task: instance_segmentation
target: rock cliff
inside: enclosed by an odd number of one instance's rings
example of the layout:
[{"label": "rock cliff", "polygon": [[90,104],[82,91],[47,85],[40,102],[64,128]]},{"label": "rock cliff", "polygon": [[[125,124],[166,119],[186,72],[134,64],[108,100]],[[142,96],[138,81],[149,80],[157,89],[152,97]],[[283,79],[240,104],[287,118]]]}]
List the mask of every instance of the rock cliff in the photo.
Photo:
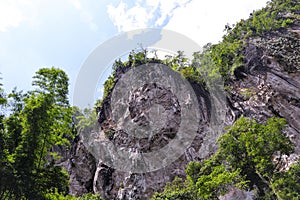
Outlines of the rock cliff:
[{"label": "rock cliff", "polygon": [[[295,24],[287,29],[281,29],[248,39],[247,44],[243,51],[245,59],[245,64],[235,70],[234,74],[226,83],[226,100],[223,105],[226,110],[225,124],[230,125],[241,116],[256,118],[260,123],[273,116],[284,117],[288,123],[285,131],[296,145],[296,153],[287,159],[287,165],[294,160],[300,153],[300,24]],[[196,136],[190,146],[176,161],[161,169],[146,173],[138,173],[124,172],[113,169],[106,165],[101,160],[97,160],[89,153],[81,140],[74,141],[68,162],[67,167],[71,177],[71,193],[77,195],[92,191],[100,193],[103,198],[108,199],[130,200],[137,199],[148,199],[156,191],[161,191],[167,182],[172,181],[175,176],[184,177],[186,164],[191,161],[204,159],[197,153],[205,141],[205,135],[210,134],[209,125],[212,113],[211,106],[211,94],[204,85],[192,82],[191,83],[197,97],[200,113],[199,125]],[[163,146],[176,136],[171,133],[176,131],[180,122],[180,114],[181,108],[175,96],[167,88],[150,84],[138,89],[133,92],[129,106],[130,116],[136,123],[145,124],[149,123],[142,111],[147,109],[140,99],[148,95],[147,103],[151,105],[155,103],[163,107],[168,118],[167,127],[160,129],[160,134],[155,136],[153,140],[137,142],[125,133],[116,129],[116,125],[112,119],[111,102],[111,93],[104,100],[98,118],[99,125],[87,134],[96,134],[103,135],[98,139],[104,138],[121,147],[130,148],[133,153],[138,150],[145,152],[154,150]],[[130,70],[125,68],[116,72],[116,81]],[[215,147],[208,149],[213,153]],[[158,119],[158,123],[164,119]]]}]

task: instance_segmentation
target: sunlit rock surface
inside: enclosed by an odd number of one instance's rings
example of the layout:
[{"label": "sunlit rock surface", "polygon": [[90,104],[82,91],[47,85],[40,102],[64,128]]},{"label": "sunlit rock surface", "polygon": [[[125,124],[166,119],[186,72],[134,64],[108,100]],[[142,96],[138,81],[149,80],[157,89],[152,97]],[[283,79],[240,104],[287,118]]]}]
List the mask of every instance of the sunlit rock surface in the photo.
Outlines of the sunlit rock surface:
[{"label": "sunlit rock surface", "polygon": [[[299,25],[290,28],[268,33],[262,36],[249,39],[243,53],[246,59],[246,64],[236,70],[234,75],[226,84],[228,89],[226,93],[226,100],[223,105],[226,112],[224,125],[231,125],[241,116],[256,118],[259,122],[263,122],[268,118],[274,116],[286,118],[288,123],[285,131],[296,145],[296,154],[286,158],[286,167],[295,160],[300,152],[300,32]],[[196,94],[200,112],[199,127],[195,138],[190,147],[173,163],[156,171],[145,173],[122,172],[111,168],[100,160],[96,160],[87,150],[80,139],[75,141],[67,159],[70,176],[70,190],[71,194],[79,195],[91,191],[98,193],[105,199],[133,200],[138,199],[149,199],[154,192],[162,190],[166,183],[172,181],[176,176],[185,177],[185,168],[188,162],[204,159],[200,156],[199,151],[205,142],[215,143],[209,140],[211,117],[215,110],[211,110],[211,93],[202,85],[191,83]],[[118,146],[129,148],[131,152],[143,152],[152,151],[165,145],[174,138],[180,122],[180,114],[181,108],[174,95],[162,86],[155,87],[151,84],[135,90],[130,97],[129,112],[130,118],[141,125],[149,123],[157,123],[157,129],[160,134],[156,134],[152,140],[135,139],[123,132],[116,129],[117,124],[111,119],[111,94],[104,99],[102,108],[98,116],[99,127],[95,127],[92,133],[85,133],[99,135],[98,140],[107,140]],[[235,199],[242,196],[248,199],[252,199],[253,194],[245,191],[233,190],[219,199]],[[156,121],[148,121],[147,116],[155,115],[159,110],[164,110]],[[123,69],[117,72],[116,81],[129,70]],[[159,105],[153,110],[149,109],[143,102]],[[207,156],[211,155],[217,147],[213,145],[208,151]],[[162,125],[167,123],[167,129],[173,131],[166,131],[166,127]]]}]

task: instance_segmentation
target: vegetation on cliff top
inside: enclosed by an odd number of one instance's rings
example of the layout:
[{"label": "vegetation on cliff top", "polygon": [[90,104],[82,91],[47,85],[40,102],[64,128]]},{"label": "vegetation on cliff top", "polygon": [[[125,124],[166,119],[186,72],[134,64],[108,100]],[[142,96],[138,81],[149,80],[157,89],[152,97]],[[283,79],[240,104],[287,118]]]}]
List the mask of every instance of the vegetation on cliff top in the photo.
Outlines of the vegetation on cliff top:
[{"label": "vegetation on cliff top", "polygon": [[[225,29],[227,33],[223,36],[223,40],[219,43],[214,45],[209,45],[205,53],[209,58],[213,60],[214,65],[204,66],[200,66],[209,68],[213,67],[216,69],[206,69],[212,73],[217,69],[225,81],[231,76],[236,68],[242,66],[244,63],[244,58],[242,54],[243,49],[247,43],[247,39],[258,36],[263,35],[264,33],[277,30],[281,28],[285,28],[300,20],[300,5],[298,0],[273,0],[268,3],[266,7],[260,10],[253,12],[247,20],[242,20],[236,24],[231,26],[226,24]],[[208,74],[212,76],[214,74]],[[198,61],[201,63],[201,60]]]},{"label": "vegetation on cliff top", "polygon": [[[147,58],[148,51],[144,49],[137,52],[133,51],[129,54],[128,61],[124,62],[120,60],[115,61],[113,66],[114,70],[112,74],[104,84],[104,90],[103,99],[107,96],[114,87],[116,71],[151,62],[156,62],[168,65],[173,69],[181,73],[186,78],[192,81],[209,83],[222,78],[224,83],[232,76],[235,69],[244,65],[245,59],[243,55],[244,48],[247,44],[249,38],[257,37],[269,32],[278,30],[282,28],[286,28],[300,21],[300,3],[296,0],[273,0],[268,3],[266,7],[260,10],[253,12],[247,20],[240,20],[236,25],[225,25],[226,34],[223,36],[223,40],[217,44],[208,44],[204,46],[203,51],[194,53],[194,59],[191,61],[184,57],[184,52],[178,51],[177,56],[168,56],[164,59],[160,61],[157,57],[151,58]],[[287,38],[284,40],[266,44],[269,48],[268,52],[276,58],[281,63],[289,63],[284,69],[290,73],[300,69],[291,67],[299,64],[299,56],[295,55],[300,47],[300,39],[294,38]],[[288,58],[282,58],[281,50],[284,50],[283,45],[286,46],[291,43],[287,49],[296,49],[290,53]],[[97,106],[101,106],[100,102]]]},{"label": "vegetation on cliff top", "polygon": [[[0,88],[0,104],[1,108],[0,119],[0,199],[85,199],[100,198],[89,194],[82,198],[68,197],[68,174],[62,167],[54,165],[60,158],[58,154],[53,151],[53,147],[68,148],[70,142],[76,135],[72,114],[78,113],[79,128],[90,126],[90,122],[95,118],[95,113],[87,110],[80,114],[80,110],[70,107],[68,99],[68,77],[63,71],[55,68],[44,68],[37,71],[32,84],[35,89],[26,93],[20,92],[15,89],[8,96]],[[215,199],[224,194],[232,188],[237,188],[253,190],[259,199],[299,199],[300,178],[300,163],[296,163],[287,170],[283,170],[282,157],[293,153],[293,145],[283,133],[285,123],[283,119],[270,118],[266,124],[260,124],[253,120],[241,118],[223,135],[219,139],[219,149],[212,157],[203,162],[191,162],[186,169],[187,180],[176,178],[173,182],[168,184],[162,193],[156,193],[152,199]],[[108,96],[114,86],[117,71],[122,70],[150,62],[157,62],[165,64],[179,72],[186,78],[191,81],[209,84],[208,80],[215,80],[221,78],[226,82],[236,69],[244,64],[243,49],[247,43],[248,39],[292,25],[300,20],[300,5],[298,0],[272,0],[264,9],[253,12],[248,20],[242,20],[234,26],[226,25],[226,33],[222,41],[218,44],[210,44],[206,45],[203,52],[195,53],[192,61],[187,60],[181,51],[178,55],[161,60],[147,57],[147,49],[139,52],[131,51],[127,62],[117,60],[114,65],[114,72],[104,84],[104,98]],[[267,43],[270,47],[270,53],[282,62],[295,64],[297,68],[289,68],[290,64],[285,68],[289,72],[299,71],[299,58],[291,55],[288,59],[278,53],[282,49],[277,44],[286,43],[285,40],[275,44]],[[295,43],[289,41],[291,48]]]}]

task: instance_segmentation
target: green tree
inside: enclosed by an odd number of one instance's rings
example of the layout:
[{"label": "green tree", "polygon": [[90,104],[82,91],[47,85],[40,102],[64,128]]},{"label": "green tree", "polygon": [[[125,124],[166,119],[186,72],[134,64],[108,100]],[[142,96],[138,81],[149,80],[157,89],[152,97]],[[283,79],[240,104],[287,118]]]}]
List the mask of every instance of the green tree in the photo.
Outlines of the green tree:
[{"label": "green tree", "polygon": [[297,162],[292,165],[288,171],[284,171],[280,173],[276,173],[274,179],[273,183],[272,181],[272,187],[278,192],[276,192],[279,198],[277,199],[287,199],[296,200],[300,199],[300,160],[297,161]]},{"label": "green tree", "polygon": [[9,193],[8,195],[6,191],[11,187],[6,183],[10,183],[10,179],[12,178],[12,172],[13,170],[9,165],[8,157],[7,140],[8,137],[5,130],[5,116],[3,111],[4,111],[7,101],[7,99],[2,88],[2,84],[0,84],[0,134],[0,175],[1,173],[0,180],[0,199],[4,198],[9,197]]},{"label": "green tree", "polygon": [[155,194],[153,199],[159,199],[163,197],[162,199],[186,199],[181,197],[175,198],[175,195],[182,193],[192,194],[193,198],[198,199],[218,199],[219,196],[224,194],[233,188],[248,189],[253,190],[257,192],[258,199],[298,199],[299,195],[300,181],[299,175],[300,171],[300,160],[287,171],[283,171],[284,163],[281,157],[289,155],[293,152],[294,146],[287,136],[283,132],[286,123],[284,119],[278,118],[270,118],[266,123],[261,124],[254,120],[242,117],[220,137],[218,141],[219,147],[216,153],[211,157],[203,162],[190,162],[186,170],[187,176],[187,182],[175,193],[165,189],[164,192]]},{"label": "green tree", "polygon": [[96,109],[94,109],[86,108],[82,110],[78,109],[80,108],[74,107],[74,113],[75,111],[76,115],[74,115],[76,119],[76,127],[77,131],[79,134],[83,131],[87,131],[88,132],[95,128],[97,125],[97,114]]},{"label": "green tree", "polygon": [[64,195],[60,194],[57,190],[54,190],[54,191],[47,193],[45,196],[47,200],[102,200],[102,198],[100,198],[100,195],[88,193],[88,194],[83,195],[79,197],[77,197],[69,195]]},{"label": "green tree", "polygon": [[172,182],[173,183],[167,183],[162,193],[157,192],[153,195],[151,199],[154,200],[176,200],[180,199],[189,200],[198,200],[197,191],[194,189],[192,189],[191,185],[189,186],[187,181],[184,181],[182,178],[176,177],[175,178]]},{"label": "green tree", "polygon": [[[275,31],[281,28],[286,28],[298,22],[300,18],[299,9],[300,11],[300,5],[298,0],[273,0],[268,3],[266,7],[262,9],[253,12],[247,20],[241,20],[236,24],[231,27],[228,25],[225,26],[226,33],[223,37],[223,39],[220,43],[212,45],[209,43],[201,54],[196,56],[196,61],[202,64],[198,67],[205,69],[199,69],[204,72],[209,74],[203,74],[209,76],[214,79],[216,75],[220,74],[226,82],[234,73],[235,69],[244,65],[244,61],[243,50],[246,45],[249,38],[264,34],[271,31]],[[206,63],[208,59],[210,63]]]},{"label": "green tree", "polygon": [[[241,169],[241,174],[245,176],[246,180],[249,180],[249,186],[252,190],[256,186],[260,196],[276,195],[276,191],[272,187],[272,183],[274,179],[274,174],[279,173],[279,169],[282,167],[281,156],[285,155],[289,155],[294,151],[294,146],[287,136],[282,132],[285,125],[285,120],[280,118],[270,118],[266,124],[260,124],[253,120],[245,118],[241,118],[230,128],[228,132],[220,137],[219,142],[219,151],[221,155],[220,157],[230,164],[235,169]],[[272,160],[275,154],[279,155],[277,161]]]},{"label": "green tree", "polygon": [[32,78],[34,79],[32,83],[33,86],[36,86],[36,92],[41,93],[50,94],[50,95],[58,106],[59,105],[66,107],[66,106],[69,106],[68,96],[67,98],[68,92],[69,80],[67,74],[62,70],[53,67],[51,68],[43,68],[36,72],[36,75]]},{"label": "green tree", "polygon": [[3,120],[3,126],[1,138],[4,142],[3,148],[0,153],[4,154],[6,159],[0,159],[5,161],[6,171],[4,178],[0,179],[1,183],[0,199],[45,199],[45,195],[48,190],[57,189],[61,194],[66,194],[68,190],[68,178],[67,173],[60,167],[54,165],[58,155],[51,149],[55,146],[68,146],[69,140],[73,138],[72,127],[72,109],[70,108],[67,96],[68,92],[68,76],[61,70],[53,68],[43,68],[37,72],[32,85],[37,88],[24,95],[22,93],[15,90],[9,95],[11,108],[10,115]]}]

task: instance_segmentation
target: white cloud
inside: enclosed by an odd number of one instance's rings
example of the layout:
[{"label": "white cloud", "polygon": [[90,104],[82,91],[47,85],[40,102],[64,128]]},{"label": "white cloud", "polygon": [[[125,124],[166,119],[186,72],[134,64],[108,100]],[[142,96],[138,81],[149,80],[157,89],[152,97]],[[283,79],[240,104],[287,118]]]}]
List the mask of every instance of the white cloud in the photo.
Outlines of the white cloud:
[{"label": "white cloud", "polygon": [[209,42],[216,43],[222,39],[225,23],[233,24],[243,18],[247,18],[252,11],[261,8],[266,5],[267,0],[209,0],[211,1],[203,0],[140,0],[136,1],[132,7],[125,0],[120,2],[116,7],[111,4],[107,6],[107,12],[114,25],[117,27],[119,32],[142,28],[157,27],[164,28],[176,31],[189,37],[201,45],[203,45]]},{"label": "white cloud", "polygon": [[30,28],[35,28],[39,26],[41,22],[40,15],[42,9],[47,8],[48,8],[49,2],[53,2],[53,0],[46,0],[42,1],[34,0],[12,0],[8,1],[0,0],[0,32],[7,32],[9,31],[13,28],[18,28],[21,24],[25,24],[30,26]]},{"label": "white cloud", "polygon": [[198,44],[203,45],[209,42],[216,43],[221,40],[224,33],[223,31],[226,23],[234,24],[240,20],[248,18],[250,13],[254,10],[260,9],[266,5],[267,0],[225,0],[227,1],[219,0],[194,0],[184,8],[179,8],[174,12],[174,16],[165,27],[167,29],[173,30],[185,35],[189,37],[198,43]]},{"label": "white cloud", "polygon": [[0,1],[0,32],[5,32],[9,30],[11,28],[15,28],[19,26],[20,24],[25,18],[20,9],[17,5],[18,5],[18,2],[16,1]]},{"label": "white cloud", "polygon": [[149,19],[150,15],[149,16],[146,10],[147,9],[140,7],[142,6],[136,5],[135,7],[128,9],[126,4],[124,2],[120,2],[120,4],[116,7],[111,6],[113,5],[108,5],[107,7],[107,11],[114,25],[117,26],[119,31],[127,31],[132,29],[141,28],[145,28]]},{"label": "white cloud", "polygon": [[190,0],[171,0],[167,1],[163,0],[140,0],[135,2],[135,6],[129,7],[128,4],[122,1],[116,7],[111,4],[107,6],[107,12],[114,25],[117,27],[119,32],[123,31],[127,31],[140,28],[153,27],[160,27],[164,25],[172,16],[174,11],[177,7],[182,7],[186,5]]},{"label": "white cloud", "polygon": [[81,6],[80,0],[69,0],[70,2],[76,9],[81,10],[82,8],[82,4]]}]

